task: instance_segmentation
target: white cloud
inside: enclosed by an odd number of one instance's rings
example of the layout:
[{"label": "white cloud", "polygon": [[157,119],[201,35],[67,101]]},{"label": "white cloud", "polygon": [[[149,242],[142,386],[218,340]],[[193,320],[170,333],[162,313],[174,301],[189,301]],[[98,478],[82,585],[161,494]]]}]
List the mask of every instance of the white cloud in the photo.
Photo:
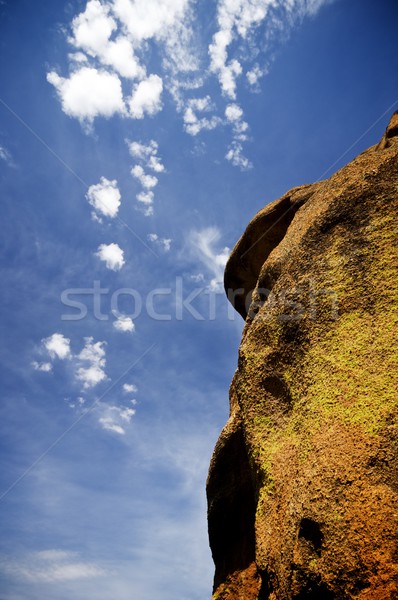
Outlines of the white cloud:
[{"label": "white cloud", "polygon": [[145,169],[149,169],[158,174],[162,173],[165,169],[158,154],[158,145],[156,141],[151,139],[147,145],[140,142],[126,140],[129,150],[131,156],[137,160],[140,164],[135,164],[131,170],[132,176],[139,180],[140,184],[144,189],[135,196],[141,206],[140,210],[147,216],[153,215],[154,211],[153,206],[154,198],[154,194],[152,190],[158,183],[158,178],[145,172]]},{"label": "white cloud", "polygon": [[117,316],[117,320],[113,322],[113,325],[116,330],[122,332],[133,332],[135,329],[135,325],[133,321],[130,317],[122,315]]},{"label": "white cloud", "polygon": [[125,427],[131,423],[132,418],[136,413],[135,409],[127,407],[110,406],[102,404],[100,408],[102,411],[102,416],[99,417],[98,421],[102,428],[120,435],[125,435],[126,431]]},{"label": "white cloud", "polygon": [[147,79],[142,81],[135,87],[131,97],[128,102],[131,116],[135,119],[142,119],[147,114],[151,117],[160,111],[162,107],[161,96],[163,88],[163,83],[161,78],[157,75],[152,74]]},{"label": "white cloud", "polygon": [[226,117],[229,122],[233,122],[233,123],[238,121],[242,118],[243,114],[243,109],[242,111],[241,107],[234,103],[227,105],[225,112]]},{"label": "white cloud", "polygon": [[[233,127],[234,147],[239,145],[238,142],[242,142],[247,140],[247,136],[245,132],[248,130],[248,124],[242,119],[243,115],[243,111],[241,107],[235,103],[230,103],[232,104],[228,104],[225,110],[225,115],[227,120]],[[241,158],[243,159],[242,154],[243,149],[240,143],[241,150],[240,151]],[[248,160],[246,168],[248,168],[249,162]],[[234,166],[242,166],[241,164],[237,164]],[[236,149],[235,154],[238,153]]]},{"label": "white cloud", "polygon": [[69,60],[73,62],[82,64],[83,63],[87,63],[88,61],[88,57],[82,52],[76,52],[74,53],[69,53],[68,56]]},{"label": "white cloud", "polygon": [[75,553],[61,550],[48,550],[30,554],[20,561],[7,561],[3,563],[2,568],[5,572],[13,577],[34,583],[39,582],[63,582],[92,578],[96,578],[106,574],[104,570],[95,564],[79,560],[79,555]]},{"label": "white cloud", "polygon": [[158,173],[164,172],[165,169],[163,164],[162,164],[160,159],[158,156],[152,155],[149,159],[147,166],[152,170]]},{"label": "white cloud", "polygon": [[111,431],[120,435],[125,435],[125,429],[121,426],[116,423],[115,422],[112,418],[113,417],[100,417],[98,421],[104,430],[106,430]]},{"label": "white cloud", "polygon": [[[233,165],[245,170],[252,165],[243,154],[242,142],[247,141],[248,124],[240,117],[235,117],[237,95],[239,79],[243,74],[252,91],[259,91],[259,79],[266,74],[275,55],[274,46],[288,38],[293,27],[307,16],[313,16],[322,6],[334,0],[216,0],[216,29],[207,50],[209,65],[204,64],[204,53],[197,27],[197,13],[199,3],[189,0],[88,0],[84,11],[72,20],[69,41],[74,53],[69,54],[70,74],[65,79],[53,71],[47,74],[48,81],[55,87],[65,113],[80,120],[83,126],[90,132],[95,118],[101,116],[107,118],[117,114],[126,118],[139,119],[156,115],[162,108],[162,94],[165,86],[182,117],[184,128],[189,135],[196,136],[204,130],[213,130],[226,121],[233,125],[233,142],[228,149],[227,158]],[[208,96],[188,99],[188,93],[203,88],[209,73],[217,77],[222,95],[229,101],[223,120],[215,114],[216,108]],[[141,166],[156,173],[164,172],[164,167],[159,157],[155,154],[148,154]],[[159,73],[148,75],[153,48],[159,60]],[[153,206],[145,192],[139,202],[144,205],[143,212],[148,215],[153,214]],[[128,92],[125,79],[130,81]]]},{"label": "white cloud", "polygon": [[72,24],[73,37],[69,40],[75,46],[84,50],[94,56],[102,53],[103,49],[107,44],[112,33],[117,27],[115,20],[109,16],[109,8],[97,0],[88,0],[85,11],[74,18]]},{"label": "white cloud", "polygon": [[267,74],[267,72],[268,72],[266,68],[262,69],[260,67],[257,63],[253,68],[246,73],[246,77],[248,82],[251,86],[256,86],[258,83],[260,78]]},{"label": "white cloud", "polygon": [[[251,50],[250,39],[253,33],[260,25],[264,25],[266,29],[263,36],[263,48],[258,48],[258,43],[251,42],[257,56],[260,51],[269,50],[268,44],[276,39],[285,37],[296,23],[308,15],[314,15],[323,5],[328,3],[332,0],[289,0],[285,2],[281,0],[219,0],[217,8],[217,17],[218,31],[214,34],[212,42],[209,46],[210,66],[210,71],[217,75],[223,94],[234,101],[236,97],[237,78],[242,72],[242,64],[235,58],[230,58],[230,49],[233,43],[239,47],[246,44],[246,49]],[[256,65],[247,74],[248,81],[252,85],[256,84],[259,78],[264,72]]]},{"label": "white cloud", "polygon": [[210,282],[210,289],[218,289],[222,283],[225,266],[230,254],[230,250],[227,246],[221,250],[217,250],[214,246],[218,243],[221,237],[221,231],[216,227],[208,227],[198,231],[191,231],[189,235],[189,243],[191,251],[194,255],[208,270],[213,276]]},{"label": "white cloud", "polygon": [[125,263],[123,250],[116,243],[112,243],[107,245],[102,243],[95,254],[101,261],[105,262],[107,268],[114,271],[117,271],[121,269]]},{"label": "white cloud", "polygon": [[0,146],[0,160],[2,160],[6,162],[9,166],[14,166],[14,161],[13,163],[12,157],[10,153],[4,146]]},{"label": "white cloud", "polygon": [[163,172],[165,169],[160,159],[157,155],[158,149],[158,145],[156,141],[150,140],[148,145],[143,144],[140,142],[135,141],[131,142],[127,141],[127,142],[131,156],[145,163],[147,167],[156,172],[159,173]]},{"label": "white cloud", "polygon": [[231,162],[233,166],[239,167],[242,170],[247,170],[253,167],[248,158],[243,155],[243,149],[242,145],[238,142],[232,142],[225,157],[227,160]]},{"label": "white cloud", "polygon": [[32,361],[32,366],[35,370],[43,372],[51,372],[53,367],[52,368],[52,364],[48,362],[42,362],[40,363],[36,361]]},{"label": "white cloud", "polygon": [[[158,183],[158,179],[154,176],[146,174],[142,166],[140,165],[135,165],[131,170],[131,174],[140,181],[142,187],[148,190],[155,187]],[[144,202],[146,201],[140,200]]]},{"label": "white cloud", "polygon": [[83,123],[91,124],[94,118],[98,116],[110,117],[116,113],[125,114],[125,108],[123,98],[121,82],[117,75],[109,73],[106,71],[84,66],[75,72],[67,79],[60,77],[55,71],[48,73],[47,79],[56,89],[62,105],[62,109],[67,115],[77,118]]},{"label": "white cloud", "polygon": [[110,42],[103,53],[101,58],[103,63],[112,67],[123,77],[132,79],[139,78],[144,78],[146,74],[145,68],[141,66],[137,58],[134,54],[134,50],[130,41],[126,37],[120,36],[114,41]]},{"label": "white cloud", "polygon": [[161,238],[155,233],[151,233],[147,235],[147,239],[157,245],[165,252],[169,252],[171,248],[172,240],[171,238]]},{"label": "white cloud", "polygon": [[149,216],[153,214],[153,207],[154,193],[151,191],[143,191],[136,195],[137,201],[144,205],[144,211],[147,216]]},{"label": "white cloud", "polygon": [[129,33],[136,42],[155,37],[161,38],[166,36],[168,31],[180,21],[182,20],[188,7],[188,0],[136,0],[132,2],[129,0],[113,0],[113,11],[127,28]]},{"label": "white cloud", "polygon": [[123,392],[128,393],[134,393],[138,392],[138,387],[134,384],[129,384],[125,383],[127,384],[123,384]]},{"label": "white cloud", "polygon": [[92,337],[87,337],[85,340],[85,345],[84,347],[77,357],[80,365],[76,372],[76,376],[79,381],[83,382],[83,387],[86,389],[92,388],[102,381],[107,377],[104,369],[106,362],[105,342],[94,342]]},{"label": "white cloud", "polygon": [[70,339],[66,338],[63,334],[55,333],[50,336],[42,340],[42,343],[52,359],[59,358],[57,359],[63,360],[71,357],[70,344]]},{"label": "white cloud", "polygon": [[209,95],[201,98],[196,98],[188,100],[184,113],[183,119],[184,121],[184,130],[191,135],[195,136],[202,130],[213,130],[221,121],[218,117],[213,115],[209,118],[205,117],[198,117],[197,113],[207,113],[214,109]]},{"label": "white cloud", "polygon": [[145,69],[140,65],[138,60],[134,54],[134,49],[130,40],[125,35],[119,35],[115,41],[110,40],[111,35],[117,28],[117,23],[109,14],[109,6],[102,4],[97,0],[90,0],[87,4],[85,11],[73,19],[72,24],[72,29],[73,35],[69,40],[74,46],[83,50],[93,57],[97,57],[103,65],[111,67],[123,77],[128,78],[141,78],[145,76]]},{"label": "white cloud", "polygon": [[92,207],[93,206],[96,212],[112,218],[116,217],[120,204],[121,195],[117,185],[116,179],[111,181],[101,176],[100,183],[90,186],[86,195],[86,197]]}]

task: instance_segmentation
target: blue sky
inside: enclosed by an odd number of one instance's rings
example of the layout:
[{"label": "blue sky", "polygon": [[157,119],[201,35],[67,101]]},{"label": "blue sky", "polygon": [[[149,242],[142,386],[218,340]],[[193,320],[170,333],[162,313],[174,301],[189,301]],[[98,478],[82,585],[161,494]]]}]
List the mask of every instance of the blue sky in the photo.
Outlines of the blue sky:
[{"label": "blue sky", "polygon": [[200,2],[181,0],[0,1],[1,38],[0,175],[3,222],[1,244],[1,478],[0,595],[2,600],[110,600],[202,600],[211,594],[213,570],[206,529],[205,479],[211,452],[228,415],[228,387],[236,365],[242,321],[228,306],[222,290],[222,271],[229,252],[256,211],[294,186],[325,178],[379,138],[398,103],[397,3],[391,1],[351,0],[223,0]]}]

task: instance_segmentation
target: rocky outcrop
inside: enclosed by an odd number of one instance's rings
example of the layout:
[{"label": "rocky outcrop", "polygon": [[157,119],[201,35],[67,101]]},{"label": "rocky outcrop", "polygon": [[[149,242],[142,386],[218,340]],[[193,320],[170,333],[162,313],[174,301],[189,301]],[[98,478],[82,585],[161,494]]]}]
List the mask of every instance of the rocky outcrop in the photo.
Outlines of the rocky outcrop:
[{"label": "rocky outcrop", "polygon": [[295,188],[257,213],[232,252],[225,274],[225,286],[229,300],[246,320],[239,352],[238,367],[230,389],[230,418],[220,436],[212,458],[207,485],[209,535],[215,566],[213,600],[258,600],[341,599],[380,600],[398,598],[398,494],[397,365],[398,301],[397,282],[398,262],[398,111],[393,116],[381,143],[364,152],[328,180]]}]

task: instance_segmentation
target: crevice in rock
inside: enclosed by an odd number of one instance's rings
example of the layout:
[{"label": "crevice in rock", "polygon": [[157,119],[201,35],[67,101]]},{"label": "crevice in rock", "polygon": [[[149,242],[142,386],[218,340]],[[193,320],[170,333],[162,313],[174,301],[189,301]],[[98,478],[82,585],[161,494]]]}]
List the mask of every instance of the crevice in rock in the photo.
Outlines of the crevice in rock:
[{"label": "crevice in rock", "polygon": [[273,591],[273,588],[268,572],[260,572],[261,580],[261,586],[258,597],[258,600],[269,600],[270,596]]},{"label": "crevice in rock", "polygon": [[299,592],[293,596],[292,600],[335,600],[336,596],[323,582],[314,580],[309,580]]},{"label": "crevice in rock", "polygon": [[216,450],[217,458],[211,469],[207,484],[209,540],[214,562],[216,568],[214,582],[214,590],[231,574],[237,571],[242,571],[255,561],[255,517],[256,503],[250,468],[242,430],[239,428],[229,435]]}]

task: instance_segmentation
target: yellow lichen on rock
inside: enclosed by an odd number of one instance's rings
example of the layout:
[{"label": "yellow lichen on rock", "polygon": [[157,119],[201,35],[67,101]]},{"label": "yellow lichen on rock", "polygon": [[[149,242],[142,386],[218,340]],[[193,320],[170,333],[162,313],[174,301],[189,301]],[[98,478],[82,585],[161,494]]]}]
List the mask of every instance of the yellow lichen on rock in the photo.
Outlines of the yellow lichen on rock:
[{"label": "yellow lichen on rock", "polygon": [[298,600],[304,598],[378,600],[398,598],[398,434],[396,422],[398,398],[398,295],[397,286],[398,264],[397,222],[398,204],[398,113],[394,114],[381,143],[365,152],[326,181],[294,189],[256,215],[234,249],[226,269],[225,282],[228,297],[246,321],[239,353],[238,369],[231,386],[231,416],[212,457],[208,484],[210,541],[216,568],[213,600]]}]

